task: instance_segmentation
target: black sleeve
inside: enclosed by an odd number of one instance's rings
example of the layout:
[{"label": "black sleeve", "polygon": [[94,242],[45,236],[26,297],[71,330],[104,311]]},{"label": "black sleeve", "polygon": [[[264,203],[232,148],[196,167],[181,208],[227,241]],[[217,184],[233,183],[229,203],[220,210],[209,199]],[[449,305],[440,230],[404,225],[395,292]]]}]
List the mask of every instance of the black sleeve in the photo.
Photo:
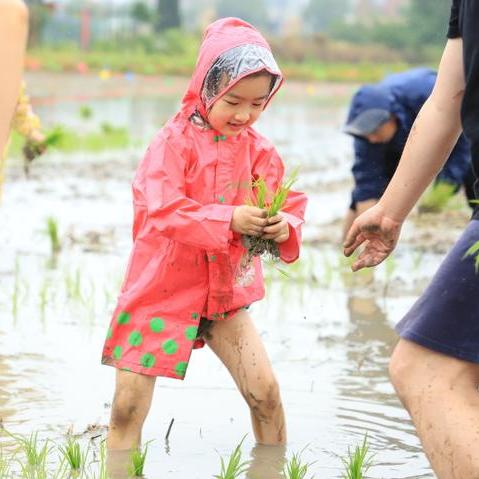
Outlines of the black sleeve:
[{"label": "black sleeve", "polygon": [[449,23],[449,27],[447,37],[451,39],[460,37],[462,36],[459,23],[459,13],[462,0],[453,0],[450,19]]}]

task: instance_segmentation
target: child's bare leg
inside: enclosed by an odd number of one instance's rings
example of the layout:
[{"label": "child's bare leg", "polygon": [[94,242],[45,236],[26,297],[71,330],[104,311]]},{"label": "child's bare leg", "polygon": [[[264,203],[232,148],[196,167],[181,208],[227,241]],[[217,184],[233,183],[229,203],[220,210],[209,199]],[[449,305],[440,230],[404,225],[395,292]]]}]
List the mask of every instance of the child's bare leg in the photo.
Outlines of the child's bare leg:
[{"label": "child's bare leg", "polygon": [[241,311],[231,319],[219,321],[215,321],[211,330],[211,337],[205,340],[208,345],[222,361],[229,371],[250,408],[254,433],[258,444],[277,445],[286,443],[286,428],[283,408],[278,385],[267,354],[261,339],[247,311]]},{"label": "child's bare leg", "polygon": [[117,370],[116,381],[116,388],[112,408],[110,423],[107,440],[107,448],[113,450],[124,450],[133,448],[139,445],[141,440],[141,432],[144,421],[150,408],[155,382],[155,377],[143,375],[121,370]]}]

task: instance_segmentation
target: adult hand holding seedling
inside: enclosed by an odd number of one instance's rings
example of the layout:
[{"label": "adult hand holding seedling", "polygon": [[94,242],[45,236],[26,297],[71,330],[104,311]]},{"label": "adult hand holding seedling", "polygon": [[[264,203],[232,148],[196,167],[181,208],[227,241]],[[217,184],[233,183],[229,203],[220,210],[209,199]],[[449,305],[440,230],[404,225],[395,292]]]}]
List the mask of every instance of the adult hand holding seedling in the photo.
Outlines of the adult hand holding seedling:
[{"label": "adult hand holding seedling", "polygon": [[399,238],[402,223],[386,215],[380,203],[374,206],[359,216],[353,223],[347,235],[344,245],[344,253],[347,257],[351,256],[358,247],[364,243],[364,248],[359,255],[357,260],[352,264],[352,270],[356,271],[366,267],[376,266],[389,256],[395,247]]},{"label": "adult hand holding seedling", "polygon": [[262,236],[265,227],[268,225],[267,212],[263,209],[253,206],[243,205],[235,208],[232,217],[231,226],[231,230],[243,235],[254,236]]},{"label": "adult hand holding seedling", "polygon": [[280,214],[275,215],[275,216],[268,218],[268,225],[264,229],[261,238],[265,240],[272,240],[278,243],[283,243],[289,239],[289,226],[287,220]]}]

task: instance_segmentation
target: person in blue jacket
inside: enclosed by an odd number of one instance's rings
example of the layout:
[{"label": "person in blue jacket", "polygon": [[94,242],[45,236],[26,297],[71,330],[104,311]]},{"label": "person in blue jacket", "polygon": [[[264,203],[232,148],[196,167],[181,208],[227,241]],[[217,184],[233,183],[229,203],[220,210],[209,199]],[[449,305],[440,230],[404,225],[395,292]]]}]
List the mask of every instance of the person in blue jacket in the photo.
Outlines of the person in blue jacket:
[{"label": "person in blue jacket", "polygon": [[[427,68],[416,68],[400,73],[388,75],[379,83],[362,86],[353,97],[344,131],[354,137],[354,149],[355,157],[352,169],[355,183],[349,210],[347,214],[343,231],[347,232],[357,216],[374,205],[383,194],[397,167],[406,141],[417,115],[433,89],[437,75],[435,71]],[[436,179],[436,183],[446,187],[452,192],[457,192],[463,184],[468,200],[474,199],[473,183],[474,177],[470,162],[469,144],[462,135]]]}]

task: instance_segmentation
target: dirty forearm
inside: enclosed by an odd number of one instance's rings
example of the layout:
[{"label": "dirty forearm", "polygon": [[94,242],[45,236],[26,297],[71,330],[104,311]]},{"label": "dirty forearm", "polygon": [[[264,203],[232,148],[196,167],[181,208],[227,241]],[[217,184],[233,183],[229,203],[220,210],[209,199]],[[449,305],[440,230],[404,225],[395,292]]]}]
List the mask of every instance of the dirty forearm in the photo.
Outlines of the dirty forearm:
[{"label": "dirty forearm", "polygon": [[462,65],[462,40],[450,40],[447,45],[441,62],[437,83],[431,96],[424,105],[415,122],[411,131],[398,167],[380,202],[387,215],[397,221],[402,222],[410,211],[423,192],[440,170],[449,156],[461,133],[460,112],[464,87],[464,75]]}]

